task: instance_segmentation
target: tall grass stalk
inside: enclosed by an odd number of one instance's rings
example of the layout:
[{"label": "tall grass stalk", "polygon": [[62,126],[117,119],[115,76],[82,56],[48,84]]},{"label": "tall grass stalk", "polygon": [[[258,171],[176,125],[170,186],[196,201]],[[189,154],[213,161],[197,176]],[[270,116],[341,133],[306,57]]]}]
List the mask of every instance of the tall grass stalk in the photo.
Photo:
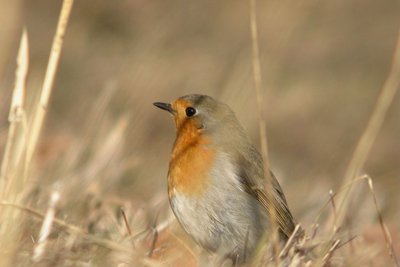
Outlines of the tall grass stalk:
[{"label": "tall grass stalk", "polygon": [[27,164],[29,164],[33,156],[38,140],[41,129],[43,125],[49,101],[50,96],[52,91],[55,78],[60,58],[65,34],[70,14],[73,6],[74,0],[64,0],[63,3],[58,23],[56,33],[54,37],[50,54],[45,76],[43,85],[41,91],[39,103],[36,106],[33,116],[32,120],[29,126],[29,137],[27,147]]},{"label": "tall grass stalk", "polygon": [[[25,177],[25,170],[23,162],[23,158],[25,154],[26,142],[26,114],[24,106],[26,81],[28,70],[28,63],[29,53],[28,38],[26,30],[24,28],[22,35],[17,60],[16,80],[12,98],[11,106],[8,119],[10,124],[8,136],[4,155],[1,167],[0,188],[0,196],[2,200],[6,199],[14,202],[21,201],[20,191],[23,189]],[[21,234],[20,230],[22,213],[18,210],[8,207],[1,206],[0,211],[0,266],[11,266],[12,260],[18,247],[16,240],[18,240]]]},{"label": "tall grass stalk", "polygon": [[[265,173],[264,171],[265,189],[268,196],[272,196],[273,192],[272,178],[270,173],[268,147],[266,129],[266,124],[264,118],[264,103],[262,89],[262,83],[261,68],[259,47],[258,32],[256,9],[256,0],[250,0],[250,28],[251,32],[252,54],[253,75],[255,92],[257,101],[258,115],[259,132],[261,148]],[[279,258],[279,240],[277,228],[278,227],[275,220],[271,220],[271,229],[272,237],[271,235],[272,244],[274,244],[275,259],[279,265],[280,256]],[[277,211],[275,209],[273,204],[274,200],[270,199],[271,207],[269,211],[271,217],[275,219]]]},{"label": "tall grass stalk", "polygon": [[[28,173],[38,140],[41,128],[42,128],[57,69],[69,16],[73,5],[73,0],[64,0],[52,47],[46,73],[39,101],[33,105],[33,110],[26,110],[24,106],[27,74],[28,74],[29,51],[28,39],[26,30],[23,31],[17,61],[16,79],[9,116],[9,132],[4,156],[1,168],[0,187],[0,191],[1,201],[24,204],[24,193],[28,192],[29,184],[29,180]],[[24,222],[24,215],[21,211],[10,206],[3,205],[0,210],[0,220],[1,224],[0,233],[1,237],[0,242],[0,266],[11,266],[18,248],[22,233],[22,226]]]},{"label": "tall grass stalk", "polygon": [[[386,114],[398,90],[400,83],[400,35],[399,33],[397,41],[390,72],[384,84],[366,128],[360,138],[354,151],[350,162],[345,174],[342,184],[342,186],[348,184],[359,176],[365,163],[370,151],[386,117]],[[351,199],[351,191],[352,187],[350,185],[339,199],[338,204],[339,208],[337,222],[340,226],[342,224],[348,212],[349,202]]]},{"label": "tall grass stalk", "polygon": [[[366,127],[359,140],[354,151],[350,162],[345,173],[341,188],[342,193],[338,195],[337,205],[338,209],[331,217],[336,217],[330,219],[338,228],[342,228],[343,225],[349,212],[349,208],[351,204],[353,184],[360,176],[370,151],[386,117],[387,112],[391,105],[400,85],[400,35],[399,33],[392,61],[392,65],[388,76],[379,95],[374,109]],[[376,199],[374,195],[374,201],[379,217],[383,235],[385,239],[389,254],[396,266],[400,266],[394,251],[391,241],[390,234],[386,226],[384,226],[382,217],[377,208]],[[324,266],[324,262],[325,256],[331,251],[330,247],[326,247],[323,251],[325,251],[319,256],[324,257],[320,265]],[[334,235],[338,232],[333,230],[330,245],[336,242]],[[369,183],[370,188],[372,188],[371,180]]]}]

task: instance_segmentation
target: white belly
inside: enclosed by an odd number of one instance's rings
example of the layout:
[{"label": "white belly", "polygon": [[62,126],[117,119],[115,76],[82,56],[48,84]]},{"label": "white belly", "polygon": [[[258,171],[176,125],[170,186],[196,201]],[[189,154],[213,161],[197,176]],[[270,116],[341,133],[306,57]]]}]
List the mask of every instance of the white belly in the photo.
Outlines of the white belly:
[{"label": "white belly", "polygon": [[172,189],[172,196],[170,200],[171,206],[175,214],[185,231],[193,237],[195,241],[211,251],[218,252],[225,254],[238,254],[242,255],[252,251],[260,238],[261,238],[268,224],[265,210],[255,199],[243,190],[242,184],[236,176],[235,170],[228,159],[222,156],[214,165],[219,166],[218,170],[212,169],[211,176],[212,180],[206,190],[201,196],[187,196]]}]

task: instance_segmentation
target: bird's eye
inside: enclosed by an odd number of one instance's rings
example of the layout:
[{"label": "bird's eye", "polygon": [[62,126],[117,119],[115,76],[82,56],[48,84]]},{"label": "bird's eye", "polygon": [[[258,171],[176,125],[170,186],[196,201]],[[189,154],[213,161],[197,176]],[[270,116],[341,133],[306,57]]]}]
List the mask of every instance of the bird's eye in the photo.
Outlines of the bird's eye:
[{"label": "bird's eye", "polygon": [[196,114],[196,109],[192,107],[187,107],[189,108],[186,108],[185,112],[187,116],[187,117],[191,117]]}]

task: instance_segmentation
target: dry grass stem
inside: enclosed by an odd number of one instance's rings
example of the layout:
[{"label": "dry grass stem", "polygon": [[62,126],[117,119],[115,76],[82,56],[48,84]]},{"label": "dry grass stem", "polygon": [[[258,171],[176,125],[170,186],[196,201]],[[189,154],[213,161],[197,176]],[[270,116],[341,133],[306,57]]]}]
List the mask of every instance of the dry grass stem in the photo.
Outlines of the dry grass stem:
[{"label": "dry grass stem", "polygon": [[[343,225],[348,214],[348,210],[350,206],[351,198],[351,193],[354,182],[358,180],[359,175],[364,165],[368,155],[384,121],[387,112],[397,92],[400,82],[400,34],[398,34],[397,41],[390,72],[384,84],[366,128],[360,138],[355,149],[348,167],[347,168],[341,187],[338,191],[343,193],[341,193],[338,200],[337,211],[332,214],[331,218],[339,228]],[[333,231],[330,238],[334,243],[336,231]],[[322,251],[330,251],[332,248],[327,247]]]},{"label": "dry grass stem", "polygon": [[35,262],[39,262],[42,258],[43,255],[45,251],[46,244],[47,239],[51,233],[52,227],[54,221],[56,210],[56,206],[60,198],[60,194],[58,191],[54,191],[51,195],[50,201],[49,202],[49,206],[44,219],[42,225],[39,235],[39,238],[37,242],[35,247],[34,252],[32,259]]},{"label": "dry grass stem", "polygon": [[[359,140],[355,149],[348,167],[346,171],[342,185],[348,184],[359,175],[363,167],[374,142],[380,130],[385,118],[387,112],[397,92],[400,82],[400,33],[398,37],[392,63],[391,69],[387,79],[384,84],[366,128]],[[338,225],[342,224],[347,214],[351,194],[351,187],[349,187],[340,198],[338,202]]]},{"label": "dry grass stem", "polygon": [[[250,0],[250,27],[251,31],[252,53],[253,76],[257,102],[258,112],[259,131],[261,147],[261,152],[263,159],[265,174],[264,172],[265,188],[268,196],[273,196],[273,190],[271,180],[271,174],[270,174],[268,149],[267,140],[266,127],[264,117],[262,86],[261,68],[259,48],[258,32],[256,10],[256,0]],[[271,220],[271,229],[272,235],[271,240],[274,245],[275,257],[276,262],[278,265],[280,259],[278,254],[279,248],[279,239],[276,222],[273,220]],[[271,205],[271,209],[269,211],[271,217],[275,219],[277,210],[274,209],[274,205]],[[272,198],[271,203],[274,201]]]},{"label": "dry grass stem", "polygon": [[[67,21],[68,21],[69,12],[73,1],[66,0],[63,4],[63,9],[61,13],[60,19],[55,38],[40,101],[33,116],[33,123],[28,125],[27,120],[27,115],[24,110],[25,90],[29,61],[27,31],[23,31],[17,62],[16,82],[13,94],[9,118],[10,122],[9,134],[6,146],[5,156],[2,163],[0,187],[2,200],[6,200],[16,202],[20,202],[22,198],[22,190],[27,187],[27,173],[32,156],[36,146],[40,130],[42,125],[47,104],[55,74]],[[0,243],[2,251],[8,254],[2,256],[0,262],[0,266],[8,266],[13,260],[18,244],[19,237],[22,233],[19,228],[22,224],[23,220],[22,214],[18,210],[6,208],[1,210],[0,215],[2,239]]]},{"label": "dry grass stem", "polygon": [[74,0],[64,0],[63,3],[59,19],[50,54],[45,76],[44,81],[42,88],[39,102],[33,115],[29,130],[29,138],[27,146],[27,164],[29,164],[31,160],[37,144],[39,137],[40,132],[43,125],[49,100],[53,86],[57,70],[62,48],[63,41]]},{"label": "dry grass stem", "polygon": [[[40,219],[44,219],[46,215],[34,209],[18,204],[10,202],[4,201],[0,201],[0,205],[6,207],[10,207],[26,212],[35,217]],[[52,219],[56,225],[60,227],[66,229],[69,233],[76,234],[85,235],[88,233],[87,232],[76,226],[70,224],[64,221],[57,218]]]},{"label": "dry grass stem", "polygon": [[[6,199],[12,201],[16,201],[21,198],[20,193],[24,186],[24,182],[26,174],[23,163],[23,158],[25,153],[26,137],[26,114],[24,108],[26,80],[28,71],[29,53],[29,48],[27,32],[23,30],[17,60],[17,65],[15,86],[13,92],[12,101],[9,116],[10,125],[4,154],[1,168],[0,183],[0,194],[1,200]],[[2,255],[0,255],[0,266],[10,266],[14,256],[17,251],[19,237],[22,235],[18,228],[21,224],[22,220],[20,212],[12,209],[2,208],[0,211],[0,250]]]},{"label": "dry grass stem", "polygon": [[324,256],[322,260],[322,264],[316,266],[329,266],[329,261],[333,255],[334,251],[338,248],[341,242],[340,240],[335,240],[331,246],[330,247],[328,251]]},{"label": "dry grass stem", "polygon": [[15,86],[13,92],[11,105],[8,119],[10,123],[8,135],[4,154],[1,167],[0,184],[1,186],[0,191],[2,198],[6,197],[7,189],[10,185],[12,176],[16,173],[16,169],[24,153],[25,143],[26,116],[24,108],[26,82],[29,66],[29,51],[28,36],[25,28],[22,35],[17,60],[17,66],[15,82]]},{"label": "dry grass stem", "polygon": [[25,93],[26,83],[29,66],[29,54],[28,35],[25,27],[23,31],[19,50],[17,58],[17,63],[16,80],[15,87],[13,93],[9,115],[9,121],[11,122],[16,121],[20,121],[24,111]]},{"label": "dry grass stem", "polygon": [[252,52],[252,56],[253,74],[257,103],[259,118],[259,129],[260,133],[261,150],[264,161],[265,170],[269,170],[269,160],[267,140],[266,127],[264,117],[264,103],[262,89],[262,85],[261,68],[259,48],[258,31],[256,13],[256,0],[250,0],[250,24],[251,30]]},{"label": "dry grass stem", "polygon": [[363,178],[367,179],[369,188],[372,196],[376,212],[378,216],[380,225],[385,241],[387,250],[389,255],[393,261],[395,265],[395,266],[399,267],[400,265],[398,260],[393,246],[393,242],[391,236],[391,235],[385,223],[384,222],[383,217],[379,208],[371,177],[365,175],[361,178]]},{"label": "dry grass stem", "polygon": [[329,192],[329,199],[332,206],[333,222],[333,231],[335,234],[338,230],[337,223],[337,210],[334,198],[335,196],[335,195],[331,189]]},{"label": "dry grass stem", "polygon": [[156,247],[156,245],[158,238],[159,232],[158,234],[157,228],[152,228],[153,236],[150,249],[148,253],[148,257],[151,258],[153,255],[153,253]]},{"label": "dry grass stem", "polygon": [[[88,241],[93,244],[115,251],[129,254],[135,256],[139,258],[144,258],[135,251],[131,249],[111,240],[97,237],[88,233],[80,228],[76,226],[66,222],[60,219],[53,217],[52,222],[56,225],[62,229],[66,230],[70,234],[72,234],[80,237]],[[5,206],[11,207],[28,213],[40,219],[45,220],[46,215],[34,209],[17,204],[4,201],[1,201],[0,205]],[[145,260],[147,259],[141,259],[145,262],[149,263],[154,264],[154,262]]]},{"label": "dry grass stem", "polygon": [[[354,186],[355,183],[360,182],[367,181],[370,192],[372,196],[375,208],[376,213],[378,217],[382,233],[384,237],[387,250],[390,257],[393,261],[396,266],[400,266],[394,249],[393,243],[390,232],[384,222],[383,217],[379,208],[375,192],[374,193],[372,178],[367,175],[363,175],[357,177],[348,184],[343,185],[337,193],[330,192],[330,197],[328,202],[332,202],[336,195],[340,195],[342,193],[346,192],[347,189]],[[336,248],[336,250],[340,248],[351,241],[356,238],[356,236],[352,236],[348,238],[348,240],[340,243]],[[336,229],[336,231],[332,231],[331,238],[332,239],[339,229]],[[332,247],[330,247],[325,250],[329,251],[325,253],[324,259]],[[326,207],[327,202],[326,204],[322,207]],[[322,212],[320,210],[319,214]],[[336,215],[331,215],[334,217]],[[334,243],[338,240],[334,241]],[[310,238],[313,239],[314,237]],[[317,219],[314,220],[317,221]],[[315,234],[312,235],[315,236]]]},{"label": "dry grass stem", "polygon": [[122,208],[120,209],[122,214],[125,226],[129,237],[132,236],[132,233],[127,217],[125,212]]},{"label": "dry grass stem", "polygon": [[293,246],[297,240],[297,239],[302,233],[301,226],[298,224],[297,224],[292,234],[286,243],[279,255],[280,258],[285,258],[287,255],[289,251]]},{"label": "dry grass stem", "polygon": [[175,221],[175,217],[171,216],[170,215],[167,219],[162,222],[158,224],[156,228],[158,232],[162,232],[166,230],[172,223],[173,222]]}]

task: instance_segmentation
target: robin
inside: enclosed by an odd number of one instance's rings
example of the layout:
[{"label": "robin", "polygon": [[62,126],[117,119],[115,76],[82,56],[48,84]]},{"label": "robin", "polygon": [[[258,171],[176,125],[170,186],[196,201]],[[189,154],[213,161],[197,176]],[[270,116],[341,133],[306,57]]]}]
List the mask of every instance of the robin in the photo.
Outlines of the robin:
[{"label": "robin", "polygon": [[226,258],[231,258],[233,262],[244,262],[249,255],[254,251],[261,238],[271,227],[271,223],[275,223],[279,232],[280,239],[284,241],[290,236],[294,229],[295,223],[280,185],[272,173],[268,176],[271,180],[272,190],[266,191],[264,187],[264,170],[262,157],[253,145],[231,109],[225,104],[205,95],[192,94],[180,97],[171,104],[158,102],[154,103],[155,106],[172,114],[176,125],[177,133],[170,160],[168,176],[168,195],[173,212],[183,228],[196,242],[208,251],[214,252]]}]

